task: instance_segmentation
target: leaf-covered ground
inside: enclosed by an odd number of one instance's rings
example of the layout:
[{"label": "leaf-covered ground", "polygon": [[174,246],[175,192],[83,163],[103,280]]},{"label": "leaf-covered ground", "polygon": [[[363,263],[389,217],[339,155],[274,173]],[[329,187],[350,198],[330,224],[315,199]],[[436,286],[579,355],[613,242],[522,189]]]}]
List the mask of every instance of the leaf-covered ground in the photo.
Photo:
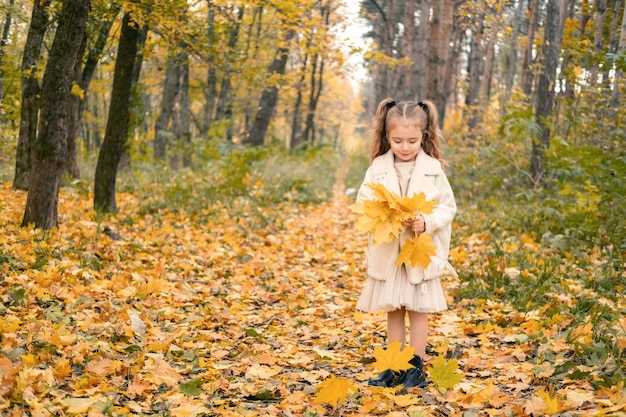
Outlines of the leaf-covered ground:
[{"label": "leaf-covered ground", "polygon": [[[250,208],[245,217],[245,200],[234,210],[223,208],[220,216],[189,216],[167,212],[139,214],[139,197],[118,194],[120,215],[102,220],[93,214],[90,195],[65,187],[60,195],[60,229],[49,232],[18,228],[26,196],[3,184],[0,190],[0,410],[2,416],[100,415],[223,416],[451,416],[626,415],[626,394],[623,383],[598,384],[596,379],[620,365],[599,359],[594,367],[573,360],[591,344],[592,323],[581,325],[546,308],[523,313],[493,298],[471,299],[458,297],[462,283],[449,277],[443,280],[451,310],[432,316],[427,371],[436,361],[458,359],[461,381],[448,390],[433,382],[425,389],[404,393],[366,387],[366,380],[377,373],[372,365],[374,348],[385,345],[385,315],[359,313],[354,307],[364,280],[364,236],[354,230],[354,217],[340,185],[328,204],[273,209]],[[455,224],[458,245],[453,249],[453,262],[461,275],[479,276],[497,261],[483,256],[491,240],[461,224]],[[316,388],[331,376],[353,380],[358,388],[334,409],[317,401]],[[585,291],[576,279],[564,274],[562,290],[551,295],[555,302],[568,303]],[[510,241],[504,249],[523,251],[541,264],[543,248],[525,237]],[[626,349],[625,318],[610,324],[614,344],[621,353]],[[496,265],[504,276],[531,276],[535,272],[510,265]],[[626,311],[623,296],[615,301],[597,296],[612,311]]]}]

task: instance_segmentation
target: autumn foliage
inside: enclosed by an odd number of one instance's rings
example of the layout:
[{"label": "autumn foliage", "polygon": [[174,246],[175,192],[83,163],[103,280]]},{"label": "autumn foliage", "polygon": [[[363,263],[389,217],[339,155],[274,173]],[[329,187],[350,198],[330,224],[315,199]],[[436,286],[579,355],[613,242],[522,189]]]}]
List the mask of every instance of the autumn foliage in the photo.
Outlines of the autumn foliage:
[{"label": "autumn foliage", "polygon": [[[424,193],[416,193],[411,196],[400,196],[386,189],[383,184],[365,184],[373,191],[375,199],[359,201],[349,207],[360,216],[356,219],[356,227],[360,232],[372,234],[374,243],[379,244],[399,237],[401,231],[405,229],[404,222],[414,219],[417,213],[431,214],[438,201],[427,201]],[[436,248],[432,241],[432,237],[427,234],[423,233],[405,240],[396,263],[398,265],[405,263],[412,266],[418,266],[425,268],[431,263],[431,256],[436,255]]]},{"label": "autumn foliage", "polygon": [[[18,226],[25,195],[3,183],[0,216],[0,314],[0,409],[3,415],[156,415],[186,416],[377,415],[420,416],[446,411],[448,416],[477,415],[620,415],[625,409],[623,360],[626,347],[624,299],[605,290],[599,273],[604,264],[592,253],[584,269],[574,260],[542,246],[527,235],[494,236],[469,228],[461,214],[450,259],[460,273],[459,281],[446,275],[443,280],[451,310],[431,316],[431,337],[425,369],[430,385],[407,392],[367,386],[366,381],[387,366],[401,370],[405,351],[384,342],[385,316],[365,313],[354,310],[364,279],[365,236],[354,228],[357,217],[349,208],[352,201],[343,195],[341,175],[332,201],[314,204],[263,204],[259,197],[251,213],[250,199],[243,192],[225,204],[184,211],[184,207],[161,204],[145,194],[121,193],[119,215],[104,218],[93,213],[89,193],[77,185],[61,188],[60,228],[47,232]],[[203,179],[187,172],[165,189],[182,191],[183,179],[203,190]],[[250,190],[269,186],[256,179],[245,182]]]}]

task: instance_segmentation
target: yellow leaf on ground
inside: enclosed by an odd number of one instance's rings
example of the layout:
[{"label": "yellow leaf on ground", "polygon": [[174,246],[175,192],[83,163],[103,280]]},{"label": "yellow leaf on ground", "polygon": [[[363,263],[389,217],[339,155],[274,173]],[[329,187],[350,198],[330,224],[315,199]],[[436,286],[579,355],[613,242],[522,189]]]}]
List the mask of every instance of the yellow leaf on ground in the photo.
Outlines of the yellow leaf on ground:
[{"label": "yellow leaf on ground", "polygon": [[409,348],[401,349],[402,344],[397,341],[392,341],[388,345],[386,350],[379,346],[375,347],[374,352],[374,357],[376,361],[373,365],[378,371],[382,372],[388,369],[395,371],[401,371],[410,369],[413,365],[408,362],[413,358],[414,354],[413,350]]},{"label": "yellow leaf on ground", "polygon": [[356,391],[357,389],[353,382],[345,378],[332,376],[319,384],[318,385],[318,391],[316,395],[316,400],[323,403],[328,404],[334,407],[339,404],[345,401],[349,393]]},{"label": "yellow leaf on ground", "polygon": [[464,375],[456,372],[458,369],[458,361],[455,359],[446,362],[443,356],[439,356],[433,363],[428,373],[432,382],[441,387],[451,389],[458,383],[461,381]]},{"label": "yellow leaf on ground", "polygon": [[401,407],[405,407],[418,404],[420,402],[418,397],[415,395],[411,394],[408,394],[404,395],[398,395],[394,397],[394,400],[395,404]]},{"label": "yellow leaf on ground", "polygon": [[250,378],[255,378],[268,379],[279,374],[283,369],[279,366],[252,365],[246,372],[246,376]]},{"label": "yellow leaf on ground", "polygon": [[76,398],[70,398],[72,397],[61,400],[61,404],[66,407],[67,407],[66,412],[69,413],[84,413],[88,411],[88,410],[102,399],[102,397]]},{"label": "yellow leaf on ground", "polygon": [[546,414],[551,415],[556,414],[562,411],[562,407],[558,398],[545,391],[538,391],[537,394],[544,402],[546,406],[543,412]]}]

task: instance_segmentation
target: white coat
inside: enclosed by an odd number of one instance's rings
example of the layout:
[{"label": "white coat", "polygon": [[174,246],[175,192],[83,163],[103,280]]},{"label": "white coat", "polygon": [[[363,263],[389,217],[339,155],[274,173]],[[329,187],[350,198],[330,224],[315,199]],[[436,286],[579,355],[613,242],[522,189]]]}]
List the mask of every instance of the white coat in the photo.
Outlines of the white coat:
[{"label": "white coat", "polygon": [[[420,150],[416,158],[415,163],[407,189],[407,196],[411,196],[415,193],[423,192],[428,201],[435,199],[438,203],[430,214],[421,213],[424,218],[426,227],[425,233],[429,234],[436,249],[436,256],[431,257],[431,262],[426,269],[416,266],[406,265],[409,282],[413,284],[418,284],[425,280],[438,278],[447,269],[456,275],[453,268],[448,262],[451,233],[451,224],[456,211],[456,205],[452,189],[442,168],[441,162]],[[373,244],[373,235],[369,236],[367,263],[367,271],[370,278],[384,280],[393,277],[398,268],[395,264],[405,239],[415,236],[410,228],[405,228],[399,238],[387,243]],[[372,183],[381,183],[390,191],[400,195],[401,193],[398,176],[394,164],[394,155],[391,150],[373,160],[366,173],[364,180],[357,195],[357,201],[370,200],[375,198],[372,190],[365,184]]]}]

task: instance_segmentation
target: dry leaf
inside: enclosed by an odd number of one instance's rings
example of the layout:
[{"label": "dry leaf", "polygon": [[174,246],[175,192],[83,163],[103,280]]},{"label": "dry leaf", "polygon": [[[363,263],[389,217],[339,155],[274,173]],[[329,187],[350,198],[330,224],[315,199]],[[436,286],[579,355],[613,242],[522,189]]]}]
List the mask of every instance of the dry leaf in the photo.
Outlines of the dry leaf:
[{"label": "dry leaf", "polygon": [[373,364],[376,369],[381,372],[390,369],[394,371],[400,371],[407,370],[414,366],[408,362],[414,357],[413,349],[409,347],[402,348],[402,343],[396,341],[388,343],[387,350],[377,345],[374,350],[374,356],[377,361]]}]

